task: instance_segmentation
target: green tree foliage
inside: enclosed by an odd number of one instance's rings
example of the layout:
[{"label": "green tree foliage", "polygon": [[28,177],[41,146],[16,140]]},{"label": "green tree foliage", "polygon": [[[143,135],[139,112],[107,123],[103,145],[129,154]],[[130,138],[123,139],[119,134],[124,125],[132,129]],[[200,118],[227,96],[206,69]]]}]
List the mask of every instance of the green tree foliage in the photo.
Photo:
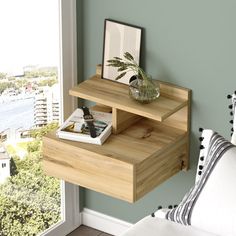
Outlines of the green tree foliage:
[{"label": "green tree foliage", "polygon": [[9,179],[0,189],[0,223],[1,235],[15,235],[13,236],[22,235],[35,235],[38,233],[43,231],[60,220],[60,209],[59,182],[52,178],[43,175],[42,170],[39,166],[35,166],[32,171],[26,170],[22,170],[15,176]]},{"label": "green tree foliage", "polygon": [[55,67],[51,67],[49,68],[45,68],[35,69],[30,71],[26,71],[25,73],[25,77],[27,78],[31,78],[48,77],[57,77],[58,71],[57,73],[57,68]]},{"label": "green tree foliage", "polygon": [[8,88],[17,88],[15,84],[13,83],[15,82],[0,82],[0,93],[1,95],[3,91]]},{"label": "green tree foliage", "polygon": [[7,74],[5,73],[0,72],[0,95],[2,94],[4,90],[8,88],[19,89],[25,87],[29,84],[32,79],[38,78],[38,81],[34,83],[38,86],[45,86],[47,85],[51,87],[53,85],[57,83],[58,83],[58,72],[56,67],[50,67],[46,68],[41,68],[30,71],[26,71],[24,76],[20,78],[12,77],[8,77],[7,79]]},{"label": "green tree foliage", "polygon": [[18,174],[17,165],[16,163],[20,161],[19,157],[17,156],[15,156],[11,158],[10,161],[10,175],[13,176],[17,175]]},{"label": "green tree foliage", "polygon": [[30,142],[27,144],[27,149],[28,153],[40,152],[38,151],[40,151],[40,147],[41,141],[39,140],[35,140]]},{"label": "green tree foliage", "polygon": [[48,79],[42,80],[39,82],[38,83],[39,86],[50,86],[50,87],[57,83],[58,83],[58,81],[56,77],[53,77]]},{"label": "green tree foliage", "polygon": [[16,77],[12,76],[8,78],[9,83],[11,81],[15,81],[16,79]]},{"label": "green tree foliage", "polygon": [[6,79],[7,74],[5,73],[0,72],[0,81],[2,79]]},{"label": "green tree foliage", "polygon": [[26,87],[28,83],[28,80],[22,78],[18,80],[16,80],[16,84],[17,88],[19,88]]},{"label": "green tree foliage", "polygon": [[56,127],[56,124],[52,124],[39,130],[35,133],[36,139],[28,143],[27,148],[28,152],[27,156],[22,159],[16,156],[12,157],[10,162],[14,163],[11,169],[12,175],[4,184],[0,185],[0,236],[15,236],[36,235],[41,232],[42,232],[60,220],[60,181],[54,178],[44,175],[41,163],[42,156],[41,155],[41,137],[46,132]]},{"label": "green tree foliage", "polygon": [[32,129],[30,132],[30,136],[34,138],[41,139],[42,137],[43,136],[49,132],[50,131],[55,130],[58,126],[58,122],[53,122],[49,124],[48,124],[45,126],[39,129]]}]

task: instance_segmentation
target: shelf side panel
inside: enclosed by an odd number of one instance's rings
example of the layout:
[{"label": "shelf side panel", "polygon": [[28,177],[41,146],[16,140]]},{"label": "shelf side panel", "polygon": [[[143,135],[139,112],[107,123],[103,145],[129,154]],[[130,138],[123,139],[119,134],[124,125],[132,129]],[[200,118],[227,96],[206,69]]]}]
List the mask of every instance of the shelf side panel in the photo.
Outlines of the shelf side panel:
[{"label": "shelf side panel", "polygon": [[138,166],[136,166],[136,200],[140,198],[160,184],[177,173],[182,169],[182,161],[183,157],[186,153],[187,137],[185,136],[160,154],[155,156],[155,155],[146,160]]},{"label": "shelf side panel", "polygon": [[[180,129],[187,132],[187,135],[188,137],[186,149],[187,149],[186,154],[187,155],[183,156],[183,164],[182,169],[184,170],[188,170],[189,166],[189,165],[190,139],[191,119],[191,90],[186,90],[185,93],[180,93],[180,95],[187,99],[188,102],[187,105],[175,113],[173,114],[163,121],[163,124],[167,125],[174,128]],[[179,92],[177,89],[176,93],[179,94]]]},{"label": "shelf side panel", "polygon": [[167,97],[170,97],[174,99],[180,99],[187,100],[189,97],[190,90],[189,89],[180,87],[181,86],[173,85],[173,84],[161,81],[159,81],[160,85],[160,88],[161,94]]},{"label": "shelf side panel", "polygon": [[112,114],[113,132],[114,134],[118,134],[129,127],[133,124],[142,119],[143,117],[137,115],[124,111],[114,108],[112,110]]}]

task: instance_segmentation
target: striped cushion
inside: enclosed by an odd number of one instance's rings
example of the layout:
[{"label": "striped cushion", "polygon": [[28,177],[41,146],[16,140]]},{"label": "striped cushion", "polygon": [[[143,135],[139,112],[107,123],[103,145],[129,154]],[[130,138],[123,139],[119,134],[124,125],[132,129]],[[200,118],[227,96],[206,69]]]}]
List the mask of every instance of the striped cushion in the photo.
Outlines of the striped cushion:
[{"label": "striped cushion", "polygon": [[[214,133],[213,130],[208,129],[204,129],[203,131],[200,139],[202,140],[201,143],[201,147],[202,145],[203,149],[200,149],[199,157],[198,161],[198,165],[196,174],[195,181],[196,182],[201,178],[202,170],[204,167],[207,154],[209,148],[209,144],[212,134]],[[233,120],[232,118],[233,124],[233,131],[231,141],[232,144],[236,145],[236,93],[229,95],[231,99],[232,105],[233,106],[229,108],[232,109]]]},{"label": "striped cushion", "polygon": [[232,136],[231,141],[235,146],[236,144],[236,96],[234,93],[232,96],[232,103],[233,119],[233,132]]},{"label": "striped cushion", "polygon": [[235,186],[236,180],[236,147],[216,133],[213,133],[210,142],[207,156],[201,177],[195,184],[189,192],[184,198],[178,207],[171,210],[166,214],[166,219],[185,225],[191,225],[216,234],[223,234],[221,235],[236,233],[236,190]]},{"label": "striped cushion", "polygon": [[202,175],[203,169],[205,165],[207,158],[209,158],[208,154],[209,146],[211,138],[214,133],[214,131],[209,129],[204,129],[202,132],[200,139],[201,141],[201,146],[199,146],[203,148],[200,148],[198,163],[196,175],[195,180],[195,182],[199,181]]}]

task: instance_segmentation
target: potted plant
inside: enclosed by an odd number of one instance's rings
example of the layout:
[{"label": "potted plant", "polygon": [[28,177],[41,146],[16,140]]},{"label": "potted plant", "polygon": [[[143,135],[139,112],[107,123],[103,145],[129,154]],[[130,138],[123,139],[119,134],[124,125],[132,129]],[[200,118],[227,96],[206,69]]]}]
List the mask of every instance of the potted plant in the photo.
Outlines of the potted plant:
[{"label": "potted plant", "polygon": [[131,77],[129,87],[129,93],[132,98],[140,102],[144,103],[148,103],[155,100],[155,99],[159,97],[160,93],[159,92],[159,87],[157,81],[156,82],[152,80],[151,76],[148,75],[137,63],[129,52],[125,52],[123,56],[125,58],[115,57],[114,58],[107,61],[109,63],[108,66],[116,67],[118,72],[120,72],[120,73],[115,79],[115,80],[119,80],[120,79],[129,71],[133,71],[134,75],[134,76]]}]

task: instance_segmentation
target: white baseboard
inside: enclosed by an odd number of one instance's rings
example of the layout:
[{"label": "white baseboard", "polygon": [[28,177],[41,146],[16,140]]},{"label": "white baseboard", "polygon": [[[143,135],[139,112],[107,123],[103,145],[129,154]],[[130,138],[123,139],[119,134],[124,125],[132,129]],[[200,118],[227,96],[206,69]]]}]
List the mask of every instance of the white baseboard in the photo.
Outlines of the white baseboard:
[{"label": "white baseboard", "polygon": [[112,235],[118,236],[123,233],[127,230],[132,226],[132,224],[121,220],[104,214],[85,208],[84,208],[82,212],[81,213],[81,221],[83,225],[91,227]]}]

